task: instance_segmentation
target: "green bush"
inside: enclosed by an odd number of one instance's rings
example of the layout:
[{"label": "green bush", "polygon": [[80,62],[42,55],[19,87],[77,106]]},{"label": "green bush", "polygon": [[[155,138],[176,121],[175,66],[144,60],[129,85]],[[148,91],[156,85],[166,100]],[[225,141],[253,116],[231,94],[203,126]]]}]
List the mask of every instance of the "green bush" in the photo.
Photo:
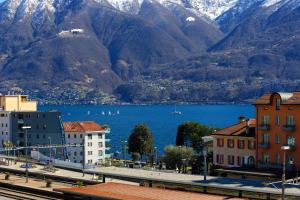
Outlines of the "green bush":
[{"label": "green bush", "polygon": [[52,186],[52,180],[51,179],[47,179],[46,182],[46,187],[48,187],[48,188]]},{"label": "green bush", "polygon": [[10,174],[11,173],[7,172],[5,174],[5,180],[9,180],[10,176]]},{"label": "green bush", "polygon": [[75,186],[78,187],[82,187],[83,186],[83,182],[81,181],[76,181]]}]

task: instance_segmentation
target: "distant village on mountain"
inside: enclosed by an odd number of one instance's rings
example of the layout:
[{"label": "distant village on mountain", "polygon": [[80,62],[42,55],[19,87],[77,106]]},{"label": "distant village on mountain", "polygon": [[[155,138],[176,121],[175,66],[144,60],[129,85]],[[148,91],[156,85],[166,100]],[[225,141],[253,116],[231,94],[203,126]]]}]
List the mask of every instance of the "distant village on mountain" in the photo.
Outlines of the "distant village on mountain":
[{"label": "distant village on mountain", "polygon": [[0,92],[26,93],[43,103],[59,104],[66,103],[146,103],[181,102],[188,103],[249,102],[268,91],[287,91],[298,90],[300,83],[300,2],[291,0],[212,0],[208,1],[200,0],[158,0],[145,0],[141,1],[127,0],[110,0],[106,1],[94,0],[6,0],[0,4]]}]

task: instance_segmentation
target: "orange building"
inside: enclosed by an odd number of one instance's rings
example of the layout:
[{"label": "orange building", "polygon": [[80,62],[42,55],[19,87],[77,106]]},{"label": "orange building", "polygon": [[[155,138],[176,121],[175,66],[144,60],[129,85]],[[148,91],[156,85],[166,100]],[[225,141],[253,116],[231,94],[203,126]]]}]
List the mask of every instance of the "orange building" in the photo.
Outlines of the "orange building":
[{"label": "orange building", "polygon": [[213,161],[214,165],[225,167],[238,167],[251,166],[255,166],[256,150],[256,140],[255,135],[256,119],[240,119],[242,120],[238,123],[229,127],[222,129],[212,134],[213,138]]},{"label": "orange building", "polygon": [[300,141],[300,135],[298,134],[300,129],[300,92],[296,92],[292,93],[267,93],[255,101],[257,125],[256,131],[257,151],[257,167],[262,168],[281,168],[283,160],[283,151],[281,150],[281,146],[290,146],[290,150],[288,150],[286,159],[287,169],[295,169],[300,167],[300,150],[297,146],[296,143]]}]

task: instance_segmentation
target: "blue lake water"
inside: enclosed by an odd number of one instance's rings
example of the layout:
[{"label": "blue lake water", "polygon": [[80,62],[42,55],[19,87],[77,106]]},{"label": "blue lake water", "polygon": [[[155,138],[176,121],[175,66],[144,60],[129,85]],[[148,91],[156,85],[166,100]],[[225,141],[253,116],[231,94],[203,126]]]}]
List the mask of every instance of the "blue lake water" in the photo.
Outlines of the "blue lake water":
[{"label": "blue lake water", "polygon": [[[92,120],[97,122],[100,124],[108,124],[111,128],[111,132],[108,136],[111,140],[112,152],[121,151],[121,140],[126,139],[127,140],[134,126],[139,123],[146,123],[150,128],[154,137],[155,146],[158,146],[159,153],[163,153],[163,148],[167,145],[175,143],[177,126],[186,121],[193,121],[213,127],[222,128],[237,122],[240,115],[243,115],[247,117],[255,117],[255,108],[251,105],[181,105],[177,106],[177,110],[182,112],[181,116],[172,114],[174,107],[173,105],[128,105],[124,106],[112,105],[85,105],[67,106],[63,105],[61,106],[39,106],[39,110],[59,110],[62,114],[63,121],[83,121]],[[111,111],[111,115],[107,114]],[[103,111],[105,115],[102,114]]]}]

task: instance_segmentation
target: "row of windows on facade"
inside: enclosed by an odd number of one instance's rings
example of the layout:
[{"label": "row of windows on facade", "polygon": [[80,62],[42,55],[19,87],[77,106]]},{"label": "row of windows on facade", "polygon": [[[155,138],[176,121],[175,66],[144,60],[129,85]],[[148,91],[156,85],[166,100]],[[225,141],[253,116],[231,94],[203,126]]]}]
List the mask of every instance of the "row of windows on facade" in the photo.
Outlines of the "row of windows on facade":
[{"label": "row of windows on facade", "polygon": [[[24,116],[26,118],[30,118],[35,116],[36,118],[40,118],[42,115],[42,118],[46,118],[46,114],[42,114],[38,113],[36,114],[13,114],[13,117],[16,118],[20,119],[24,119]],[[2,115],[1,116],[2,118]],[[7,118],[7,115],[6,116]]]},{"label": "row of windows on facade", "polygon": [[[98,156],[103,156],[103,151],[102,150],[98,150]],[[88,151],[88,155],[93,155],[93,151]],[[73,153],[73,156],[77,156],[77,152],[75,150]],[[72,152],[68,152],[68,156],[71,157],[72,156]],[[83,156],[83,152],[81,150],[79,154],[81,156]]]},{"label": "row of windows on facade", "polygon": [[[102,139],[102,137],[103,137],[101,133],[98,134],[98,139]],[[93,139],[92,134],[88,134],[88,139],[92,139],[92,137]],[[75,140],[77,138],[77,134],[72,134]],[[68,139],[72,138],[71,137],[71,134],[68,134]],[[79,137],[82,138],[83,138],[83,134],[79,134]]]},{"label": "row of windows on facade", "polygon": [[[286,124],[284,125],[289,126],[294,126],[295,124],[295,120],[294,116],[287,116],[286,119]],[[266,115],[265,114],[262,118],[262,124],[265,125],[269,125],[270,123],[270,116]],[[275,125],[280,125],[280,116],[276,116],[275,119]]]},{"label": "row of windows on facade", "polygon": [[[36,124],[35,128],[37,129],[35,130],[40,130],[41,129],[46,130],[47,126],[47,124],[41,124],[43,125],[37,124]],[[34,127],[29,124],[23,124],[25,125],[20,124],[19,126],[19,130],[22,131],[23,131],[22,127],[25,126],[30,126],[31,128],[31,129]],[[28,131],[30,131],[29,129]]]},{"label": "row of windows on facade", "polygon": [[[101,148],[103,147],[103,142],[98,142],[98,147]],[[92,142],[88,142],[87,145],[88,147],[92,147],[93,145],[93,143]],[[68,145],[76,145],[76,143],[68,143]],[[80,143],[81,147],[83,144],[84,143]]]},{"label": "row of windows on facade", "polygon": [[[34,134],[28,133],[27,134],[27,138],[30,138],[28,139],[33,138],[32,135]],[[19,138],[23,138],[25,134],[23,133],[19,133]],[[40,138],[40,134],[38,132],[36,135],[37,140],[38,139]],[[43,139],[46,139],[46,135],[44,133],[42,136]]]},{"label": "row of windows on facade", "polygon": [[[272,161],[271,163],[269,154],[265,153],[263,153],[262,158],[263,165],[264,164],[272,164]],[[294,164],[294,157],[289,155],[288,155],[286,160],[287,164]],[[275,164],[281,164],[280,154],[278,153],[276,153],[275,160]]]},{"label": "row of windows on facade", "polygon": [[1,127],[5,127],[3,126],[8,127],[8,124],[6,122],[5,124],[3,123],[2,122]]},{"label": "row of windows on facade", "polygon": [[[98,163],[96,164],[103,164],[103,159],[98,159]],[[88,164],[93,164],[93,160],[91,159],[89,159],[88,162]],[[77,163],[77,161],[75,157],[73,159],[74,161],[72,162]],[[80,164],[81,163],[84,161],[80,160]]]},{"label": "row of windows on facade", "polygon": [[[269,144],[270,142],[270,134],[266,133],[262,134],[263,145],[264,144]],[[295,137],[293,136],[287,136],[286,139],[287,143],[285,144],[290,145],[295,145]],[[281,138],[279,134],[275,135],[275,142],[276,144],[280,144],[280,142]]]},{"label": "row of windows on facade", "polygon": [[8,116],[7,113],[1,113],[0,117],[7,117]]},{"label": "row of windows on facade", "polygon": [[[235,146],[235,140],[233,139],[227,139],[227,147],[230,148],[234,148]],[[238,148],[241,149],[245,149],[245,140],[238,140],[237,145]],[[256,148],[255,141],[248,140],[248,149],[254,149]],[[224,147],[224,138],[218,138],[217,141],[217,146],[220,147]]]},{"label": "row of windows on facade", "polygon": [[[244,160],[245,158],[244,157],[236,156],[236,164],[239,166],[241,166],[245,164],[245,160]],[[220,154],[217,154],[216,156],[216,160],[217,164],[224,164],[224,155]],[[227,160],[227,164],[230,165],[235,165],[235,156],[231,155],[228,155]],[[253,162],[252,164],[254,164]]]}]

